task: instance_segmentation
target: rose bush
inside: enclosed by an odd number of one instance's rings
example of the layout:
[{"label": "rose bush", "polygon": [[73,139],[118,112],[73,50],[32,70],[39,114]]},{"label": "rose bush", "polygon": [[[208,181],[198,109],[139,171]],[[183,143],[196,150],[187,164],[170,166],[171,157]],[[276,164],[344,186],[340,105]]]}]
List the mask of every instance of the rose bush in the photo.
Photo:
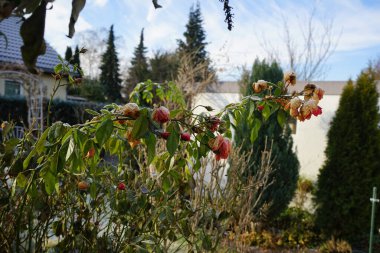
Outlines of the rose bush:
[{"label": "rose bush", "polygon": [[[122,106],[114,104],[106,105],[100,112],[87,110],[94,118],[82,124],[73,125],[57,122],[47,127],[36,141],[32,131],[26,133],[23,139],[17,139],[9,135],[9,124],[4,123],[3,137],[0,146],[0,224],[2,229],[0,233],[0,247],[6,251],[24,252],[33,250],[37,252],[47,251],[50,246],[59,251],[100,252],[133,252],[140,251],[165,252],[185,247],[190,251],[216,250],[229,224],[231,214],[213,202],[205,203],[199,207],[188,200],[194,189],[194,174],[203,166],[202,162],[213,152],[216,160],[227,159],[231,151],[231,127],[249,101],[252,111],[259,110],[263,116],[258,121],[257,127],[273,113],[280,110],[278,121],[284,125],[284,111],[290,108],[290,113],[302,120],[322,112],[317,105],[324,92],[311,84],[303,91],[290,96],[287,92],[287,84],[275,84],[260,82],[261,92],[253,96],[244,97],[240,103],[228,105],[216,115],[198,114],[186,109],[182,95],[174,83],[156,84],[149,81],[137,85],[130,97],[130,103]],[[70,73],[69,67],[62,63],[56,69],[56,76],[60,77]],[[194,216],[200,221],[195,227],[187,222]],[[248,137],[254,140],[257,136],[258,130],[254,128]],[[57,87],[62,86],[63,78],[57,78]],[[303,101],[294,98],[305,94]],[[159,101],[162,105],[152,105],[153,101]]]}]

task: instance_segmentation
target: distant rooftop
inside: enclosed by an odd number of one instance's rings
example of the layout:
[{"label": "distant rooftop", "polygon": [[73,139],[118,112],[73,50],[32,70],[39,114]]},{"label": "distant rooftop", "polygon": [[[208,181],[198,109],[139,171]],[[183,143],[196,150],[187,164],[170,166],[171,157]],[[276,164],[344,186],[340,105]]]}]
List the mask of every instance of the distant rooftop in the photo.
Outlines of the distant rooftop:
[{"label": "distant rooftop", "polygon": [[[238,82],[230,81],[218,81],[220,82],[207,86],[205,93],[240,93],[240,87]],[[326,95],[340,95],[342,92],[344,87],[347,83],[347,81],[317,81],[313,82],[309,82],[321,87],[325,92]],[[289,87],[289,92],[295,91],[302,91],[304,87],[307,83],[306,81],[297,81],[297,84],[293,87]],[[377,89],[380,93],[380,81],[376,81],[377,83]]]},{"label": "distant rooftop", "polygon": [[[0,36],[0,64],[3,63],[19,64],[24,65],[22,58],[20,49],[23,44],[22,38],[19,33],[21,24],[22,24],[23,20],[19,17],[12,16],[6,19],[5,19],[0,22],[0,30],[6,37],[8,42],[7,46],[4,36]],[[59,63],[58,54],[47,42],[46,44],[46,53],[38,57],[36,67],[44,72],[49,73],[54,73],[54,66]]]}]

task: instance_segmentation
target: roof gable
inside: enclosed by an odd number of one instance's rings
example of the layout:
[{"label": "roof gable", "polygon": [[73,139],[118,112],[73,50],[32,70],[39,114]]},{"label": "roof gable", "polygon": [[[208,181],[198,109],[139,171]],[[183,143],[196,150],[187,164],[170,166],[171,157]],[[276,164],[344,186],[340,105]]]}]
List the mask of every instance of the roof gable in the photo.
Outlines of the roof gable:
[{"label": "roof gable", "polygon": [[[6,45],[6,41],[4,37],[0,37],[0,62],[5,63],[19,64],[24,65],[20,49],[23,44],[23,42],[19,32],[21,25],[23,21],[20,17],[12,16],[6,19],[5,19],[0,22],[0,31],[5,34],[9,45]],[[44,72],[50,73],[54,73],[54,66],[59,63],[58,54],[47,42],[46,45],[46,53],[38,57],[36,67]]]}]

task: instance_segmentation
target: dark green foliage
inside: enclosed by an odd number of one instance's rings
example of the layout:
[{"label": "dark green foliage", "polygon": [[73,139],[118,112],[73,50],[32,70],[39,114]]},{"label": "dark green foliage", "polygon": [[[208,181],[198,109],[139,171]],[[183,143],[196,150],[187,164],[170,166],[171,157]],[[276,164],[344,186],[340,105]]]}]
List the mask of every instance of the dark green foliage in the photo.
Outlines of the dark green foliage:
[{"label": "dark green foliage", "polygon": [[28,124],[28,109],[27,104],[25,98],[19,97],[15,97],[5,96],[7,97],[0,96],[0,112],[1,110],[0,119],[2,121],[13,121],[18,123],[18,125]]},{"label": "dark green foliage", "polygon": [[94,101],[103,102],[105,101],[104,92],[105,92],[105,88],[98,80],[92,79],[83,78],[81,84],[76,86],[70,86],[67,90],[67,91],[69,95],[78,96],[85,98],[90,101]]},{"label": "dark green foliage", "polygon": [[[378,106],[378,95],[373,77],[369,74],[363,72],[358,78],[356,85],[349,81],[342,94],[337,111],[329,129],[327,147],[325,151],[326,161],[320,171],[315,199],[317,206],[317,223],[328,238],[333,235],[337,238],[347,240],[355,247],[367,246],[367,238],[369,231],[371,206],[370,198],[373,186],[380,187],[380,140]],[[375,227],[380,227],[379,218]]]},{"label": "dark green foliage", "polygon": [[[261,153],[264,149],[266,142],[268,148],[273,143],[272,148],[273,170],[269,181],[274,181],[263,193],[263,198],[258,208],[261,208],[265,203],[269,204],[265,217],[260,217],[263,219],[270,219],[274,218],[282,212],[288,205],[292,199],[296,189],[299,172],[299,163],[296,155],[292,148],[293,142],[289,126],[282,127],[277,120],[277,112],[273,113],[268,120],[261,125],[257,139],[252,144],[249,139],[249,134],[254,127],[254,118],[262,118],[261,112],[255,109],[253,116],[249,117],[249,107],[247,107],[240,122],[237,122],[234,140],[237,146],[242,145],[242,151],[248,152],[253,151],[250,163],[250,173],[256,174],[261,166]],[[246,73],[244,78],[245,80],[242,89],[243,95],[252,95],[252,90],[251,83],[259,80],[264,80],[276,83],[282,80],[283,76],[283,72],[277,63],[268,63],[264,60],[260,62],[257,58],[253,65],[251,74]]]},{"label": "dark green foliage", "polygon": [[191,7],[189,15],[189,19],[186,26],[186,30],[183,34],[186,41],[178,40],[179,49],[178,49],[180,53],[195,54],[194,63],[197,64],[207,60],[207,54],[206,47],[207,43],[205,42],[206,36],[205,32],[203,28],[203,21],[200,8],[199,2],[198,2],[195,9]]},{"label": "dark green foliage", "polygon": [[134,55],[131,61],[131,66],[129,69],[128,73],[127,86],[127,90],[128,94],[133,90],[137,83],[139,83],[145,81],[150,78],[149,73],[147,59],[146,55],[147,51],[147,49],[144,45],[144,29],[142,29],[140,36],[140,40],[138,45],[135,49],[134,51]]},{"label": "dark green foliage", "polygon": [[80,55],[78,45],[77,45],[75,49],[75,53],[74,53],[72,62],[70,63],[74,65],[77,64],[77,67],[81,68],[79,67],[81,67],[80,60]]},{"label": "dark green foliage", "polygon": [[67,61],[70,61],[73,55],[72,48],[68,46],[67,47],[65,53],[65,58],[63,58]]},{"label": "dark green foliage", "polygon": [[110,28],[108,41],[107,44],[107,48],[105,52],[102,56],[102,59],[100,68],[101,72],[100,77],[100,83],[103,85],[105,93],[104,93],[107,101],[114,102],[121,101],[122,99],[120,91],[121,89],[121,83],[122,81],[120,77],[119,70],[119,62],[114,42],[115,40],[113,29],[113,24]]},{"label": "dark green foliage", "polygon": [[150,61],[151,72],[150,77],[153,82],[156,82],[161,83],[166,81],[175,80],[176,77],[179,64],[179,58],[177,54],[169,52],[161,52],[159,51],[154,54],[154,56]]},{"label": "dark green foliage", "polygon": [[[91,109],[96,111],[100,110],[103,106],[103,104],[100,104],[88,102],[81,102],[67,101],[53,100],[52,107],[52,113],[51,118],[52,122],[59,121],[71,124],[83,123],[87,120],[94,117],[86,113],[85,109]],[[2,113],[0,115],[0,121],[13,121],[20,125],[28,126],[28,109],[26,99],[22,97],[0,97],[0,109]],[[46,118],[47,106],[48,101],[44,101],[44,114]]]}]

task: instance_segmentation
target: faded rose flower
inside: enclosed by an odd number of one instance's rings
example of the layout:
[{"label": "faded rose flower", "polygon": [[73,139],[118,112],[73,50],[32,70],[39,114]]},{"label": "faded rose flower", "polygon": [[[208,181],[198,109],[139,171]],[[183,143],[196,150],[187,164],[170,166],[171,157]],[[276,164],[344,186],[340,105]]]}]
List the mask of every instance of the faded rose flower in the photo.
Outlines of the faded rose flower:
[{"label": "faded rose flower", "polygon": [[290,102],[290,109],[298,109],[302,104],[302,100],[300,98],[296,97],[295,97],[291,99]]},{"label": "faded rose flower", "polygon": [[258,105],[257,108],[259,111],[263,111],[265,107],[264,105]]},{"label": "faded rose flower", "polygon": [[137,140],[133,138],[132,133],[132,131],[129,131],[125,133],[125,137],[128,141],[128,142],[132,149],[134,149],[134,147],[141,143],[141,141],[137,139]]},{"label": "faded rose flower", "polygon": [[299,113],[298,109],[292,109],[291,108],[290,113],[291,116],[296,118],[299,114]]},{"label": "faded rose flower", "polygon": [[210,131],[215,132],[218,128],[221,121],[218,117],[213,116],[209,118],[209,125],[208,127]]},{"label": "faded rose flower", "polygon": [[129,117],[133,119],[137,119],[140,113],[139,110],[139,106],[135,103],[127,103],[127,104],[123,106],[122,111],[124,116]]},{"label": "faded rose flower", "polygon": [[267,81],[263,80],[258,80],[257,82],[252,84],[252,87],[255,93],[259,93],[268,88],[268,84]]},{"label": "faded rose flower", "polygon": [[304,103],[300,110],[300,113],[304,119],[310,119],[313,112],[313,111],[317,110],[318,106],[317,104],[318,104],[316,100],[312,99],[310,99]]},{"label": "faded rose flower", "polygon": [[160,106],[159,108],[154,109],[153,113],[152,114],[152,119],[157,122],[161,124],[168,122],[170,118],[170,114],[169,110],[165,107],[164,106]]},{"label": "faded rose flower", "polygon": [[312,110],[312,114],[315,116],[321,115],[322,113],[322,108],[318,106],[316,106],[318,107]]},{"label": "faded rose flower", "polygon": [[284,81],[286,85],[290,85],[294,86],[296,83],[296,75],[295,73],[291,71],[292,72],[286,72],[284,75]]},{"label": "faded rose flower", "polygon": [[216,156],[216,160],[225,159],[227,159],[229,154],[231,150],[231,141],[227,138],[222,137],[224,136],[218,135],[217,137],[209,141],[209,145],[211,149],[215,154]]},{"label": "faded rose flower", "polygon": [[324,94],[325,94],[325,91],[321,88],[317,86],[314,91],[313,94],[313,98],[317,99],[315,100],[320,100],[322,99]]},{"label": "faded rose flower", "polygon": [[305,100],[309,100],[313,95],[315,88],[316,90],[316,85],[312,84],[307,84],[304,88],[303,93]]}]

